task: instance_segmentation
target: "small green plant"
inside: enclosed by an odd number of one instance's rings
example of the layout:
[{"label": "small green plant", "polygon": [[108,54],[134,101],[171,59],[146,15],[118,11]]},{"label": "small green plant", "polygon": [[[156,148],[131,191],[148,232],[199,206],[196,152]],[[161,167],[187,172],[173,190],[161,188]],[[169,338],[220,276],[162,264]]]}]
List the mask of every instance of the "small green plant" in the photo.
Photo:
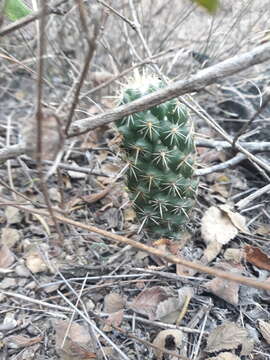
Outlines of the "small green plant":
[{"label": "small green plant", "polygon": [[22,0],[6,0],[4,9],[4,13],[11,21],[15,21],[24,17],[28,15],[32,12],[30,8],[28,8]]},{"label": "small green plant", "polygon": [[[197,181],[192,178],[195,152],[192,127],[189,122],[188,111],[176,98],[147,110],[119,119],[116,123],[118,130],[122,136],[122,145],[123,157],[127,163],[126,183],[129,190],[131,199],[138,218],[141,223],[140,229],[145,227],[150,234],[155,237],[165,237],[176,238],[184,225],[187,221],[189,212],[193,206],[196,195]],[[120,104],[127,104],[164,86],[163,82],[153,77],[142,76],[141,78],[132,80],[122,91]]]}]

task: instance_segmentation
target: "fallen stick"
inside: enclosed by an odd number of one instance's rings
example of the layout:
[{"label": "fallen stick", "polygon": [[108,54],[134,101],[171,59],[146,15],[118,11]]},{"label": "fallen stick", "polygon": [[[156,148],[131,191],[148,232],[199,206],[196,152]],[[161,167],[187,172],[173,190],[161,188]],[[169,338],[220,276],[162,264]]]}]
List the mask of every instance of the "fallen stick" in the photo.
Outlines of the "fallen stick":
[{"label": "fallen stick", "polygon": [[217,64],[202,70],[186,79],[174,82],[163,88],[149,95],[145,96],[126,105],[120,106],[113,110],[100,114],[96,116],[90,117],[74,122],[71,128],[71,135],[75,136],[79,134],[87,132],[96,128],[137,112],[146,110],[174,98],[190,93],[204,89],[207,86],[236,73],[244,70],[252,66],[266,61],[270,59],[270,44],[266,43],[248,52],[232,57]]},{"label": "fallen stick", "polygon": [[[60,222],[74,226],[83,229],[87,231],[96,233],[106,238],[117,242],[123,244],[132,246],[132,247],[160,257],[166,260],[170,263],[179,264],[195,270],[201,272],[245,285],[257,288],[266,290],[270,290],[270,284],[266,282],[234,274],[229,272],[223,271],[213,267],[213,268],[197,263],[190,261],[182,259],[174,255],[170,255],[166,254],[162,251],[156,248],[148,246],[144,244],[128,238],[123,236],[118,235],[96,227],[94,226],[84,224],[62,216],[55,214],[55,218]],[[20,205],[14,202],[8,201],[5,199],[0,198],[0,206],[12,206],[27,212],[42,215],[40,216],[50,217],[50,214],[46,211],[25,206]]]}]

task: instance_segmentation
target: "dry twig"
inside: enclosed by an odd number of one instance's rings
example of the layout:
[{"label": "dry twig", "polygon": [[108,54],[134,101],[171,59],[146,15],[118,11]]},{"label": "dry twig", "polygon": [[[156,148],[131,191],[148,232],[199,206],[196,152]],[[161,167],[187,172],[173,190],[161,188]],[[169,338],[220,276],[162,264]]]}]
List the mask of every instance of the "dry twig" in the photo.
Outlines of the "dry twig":
[{"label": "dry twig", "polygon": [[[142,243],[137,242],[133,240],[98,228],[94,226],[84,224],[62,216],[55,214],[55,218],[60,222],[67,224],[92,232],[96,233],[108,239],[110,239],[122,244],[129,245],[135,248],[157,256],[163,258],[168,262],[176,264],[180,264],[187,267],[192,269],[228,280],[240,283],[244,285],[266,290],[270,290],[270,285],[265,282],[242,276],[237,275],[233,273],[223,271],[218,269],[205,266],[201,264],[186,260],[178,258],[177,256],[165,254],[164,252],[156,248],[148,246]],[[43,210],[35,209],[28,207],[19,205],[16,203],[9,201],[0,198],[1,203],[0,204],[2,206],[12,206],[24,211],[41,215],[46,217],[50,216],[48,212]]]}]

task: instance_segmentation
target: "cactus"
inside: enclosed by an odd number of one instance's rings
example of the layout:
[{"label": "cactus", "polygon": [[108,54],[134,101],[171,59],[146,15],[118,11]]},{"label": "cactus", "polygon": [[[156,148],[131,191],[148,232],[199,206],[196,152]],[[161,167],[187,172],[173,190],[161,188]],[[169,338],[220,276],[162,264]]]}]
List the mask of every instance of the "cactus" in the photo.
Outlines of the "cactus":
[{"label": "cactus", "polygon": [[[141,223],[140,230],[144,227],[152,237],[165,237],[174,238],[178,237],[183,225],[187,222],[188,214],[193,206],[198,182],[192,178],[195,152],[192,128],[189,123],[187,110],[177,99],[173,99],[150,109],[127,116],[117,121],[116,125],[121,136],[121,149],[123,153],[123,157],[127,164],[126,182],[136,214]],[[142,77],[139,81],[135,79],[122,90],[120,104],[126,104],[163,87],[164,83],[154,77]]]}]

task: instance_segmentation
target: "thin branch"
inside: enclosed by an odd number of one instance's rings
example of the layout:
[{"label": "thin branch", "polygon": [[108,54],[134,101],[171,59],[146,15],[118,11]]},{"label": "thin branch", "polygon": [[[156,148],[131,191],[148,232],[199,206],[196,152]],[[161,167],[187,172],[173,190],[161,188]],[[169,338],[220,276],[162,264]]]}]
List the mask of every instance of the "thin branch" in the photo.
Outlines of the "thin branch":
[{"label": "thin branch", "polygon": [[[8,34],[21,28],[42,17],[42,10],[38,10],[40,11],[36,11],[31,14],[27,16],[8,25],[0,31],[0,37]],[[67,0],[62,0],[57,4],[56,4],[54,8],[50,8],[46,10],[46,15],[54,14],[61,15],[63,13],[56,9],[59,6],[64,2]]]},{"label": "thin branch", "polygon": [[238,153],[238,154],[229,160],[217,165],[212,166],[207,168],[196,170],[194,174],[196,176],[200,176],[207,175],[214,172],[223,171],[223,170],[236,165],[245,159],[246,159],[246,155],[242,154],[243,153]]},{"label": "thin branch", "polygon": [[250,121],[245,122],[241,129],[238,131],[234,137],[233,142],[233,147],[235,147],[235,145],[241,135],[245,134],[244,133],[253,122],[261,113],[269,104],[270,100],[270,93],[267,93],[264,101],[260,108],[257,110],[249,120]]},{"label": "thin branch", "polygon": [[37,133],[36,140],[36,153],[37,169],[40,181],[41,188],[48,211],[56,229],[60,242],[64,241],[63,240],[63,236],[58,222],[56,218],[53,210],[51,204],[46,183],[45,184],[42,168],[42,161],[43,143],[42,139],[43,137],[43,133],[44,115],[42,107],[43,87],[43,83],[42,79],[44,71],[44,56],[46,49],[46,37],[45,33],[46,23],[46,15],[48,11],[47,5],[47,1],[41,2],[41,17],[39,21],[39,27],[38,60],[39,58],[38,65],[37,93],[36,128]]},{"label": "thin branch", "polygon": [[[87,231],[96,233],[106,238],[117,242],[118,243],[132,246],[132,247],[163,258],[170,263],[179,264],[195,270],[199,272],[207,273],[207,274],[222,278],[226,280],[233,281],[245,285],[257,288],[266,290],[270,290],[270,285],[263,281],[259,281],[253,278],[250,278],[238,275],[234,273],[223,271],[213,267],[213,268],[197,263],[180,258],[174,255],[170,255],[166,254],[162,251],[156,248],[148,246],[144,244],[128,238],[123,236],[118,235],[99,228],[81,223],[60,215],[55,215],[55,216],[59,222],[67,224],[83,229]],[[12,206],[26,212],[38,214],[49,218],[50,214],[44,210],[36,209],[20,205],[14,202],[8,201],[8,202],[4,199],[0,198],[1,203],[0,204],[2,206]]]},{"label": "thin branch", "polygon": [[85,133],[96,128],[137,112],[146,110],[169,100],[185,94],[201,90],[207,86],[227,77],[246,69],[252,66],[266,61],[270,59],[270,44],[267,43],[243,54],[235,56],[198,72],[197,74],[191,76],[187,79],[174,82],[162,89],[145,96],[126,105],[120,106],[113,110],[91,117],[80,120],[74,123],[71,129],[72,135],[76,136],[80,134]]},{"label": "thin branch", "polygon": [[94,29],[93,36],[91,37],[88,29],[88,25],[86,20],[86,16],[82,0],[77,0],[80,19],[81,24],[85,34],[88,46],[87,54],[84,63],[79,79],[78,83],[76,87],[74,96],[69,113],[67,118],[67,122],[65,132],[67,135],[71,124],[75,109],[76,109],[79,99],[80,92],[87,75],[90,65],[97,47],[97,43],[99,32],[101,27],[98,23],[94,22]]},{"label": "thin branch", "polygon": [[245,198],[239,201],[236,205],[236,207],[240,210],[244,209],[250,202],[263,195],[267,193],[270,193],[270,184],[268,184],[263,187],[259,189]]},{"label": "thin branch", "polygon": [[121,18],[121,19],[127,23],[134,29],[135,29],[135,24],[130,20],[122,14],[105,2],[106,1],[100,0],[95,0],[99,3],[108,9],[117,16]]},{"label": "thin branch", "polygon": [[26,148],[24,144],[22,143],[14,145],[13,145],[0,149],[0,164],[4,163],[5,162],[10,159],[12,159],[24,154],[26,150]]},{"label": "thin branch", "polygon": [[[230,149],[232,148],[232,144],[231,144],[226,141],[215,140],[197,139],[196,142],[196,146],[199,147],[214,148],[218,150]],[[241,146],[248,150],[252,152],[266,152],[270,151],[270,142],[240,142]]]}]

